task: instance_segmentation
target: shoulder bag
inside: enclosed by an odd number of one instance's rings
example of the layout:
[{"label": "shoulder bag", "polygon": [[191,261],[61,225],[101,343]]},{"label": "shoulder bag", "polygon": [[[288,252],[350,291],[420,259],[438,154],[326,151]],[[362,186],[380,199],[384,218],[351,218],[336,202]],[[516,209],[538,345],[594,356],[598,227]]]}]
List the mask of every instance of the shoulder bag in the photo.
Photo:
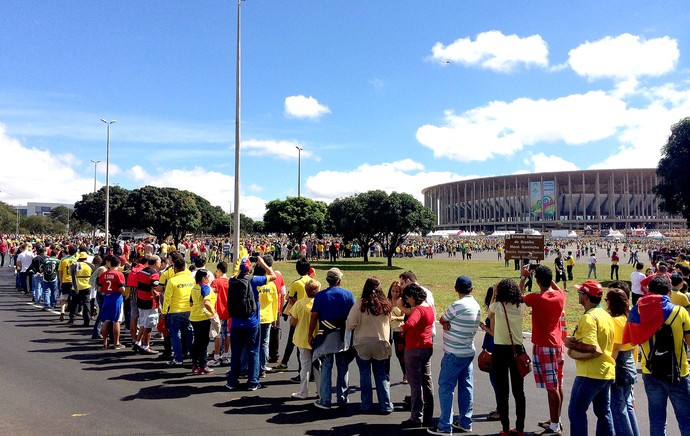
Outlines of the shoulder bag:
[{"label": "shoulder bag", "polygon": [[523,349],[521,354],[518,354],[514,343],[509,321],[505,305],[505,303],[502,303],[503,308],[509,333],[513,354],[515,359],[518,372],[523,378],[532,371],[532,364],[531,359],[527,353]]}]

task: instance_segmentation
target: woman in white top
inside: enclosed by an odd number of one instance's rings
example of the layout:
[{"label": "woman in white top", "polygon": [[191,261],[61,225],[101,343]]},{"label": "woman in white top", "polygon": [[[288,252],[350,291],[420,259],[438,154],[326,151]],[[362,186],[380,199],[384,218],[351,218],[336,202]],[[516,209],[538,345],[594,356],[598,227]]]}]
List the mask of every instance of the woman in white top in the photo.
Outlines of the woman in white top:
[{"label": "woman in white top", "polygon": [[[518,356],[525,352],[522,343],[522,320],[525,309],[525,305],[518,285],[513,279],[503,279],[493,287],[495,291],[493,301],[489,307],[489,316],[492,334],[494,338],[494,350],[492,356],[492,368],[496,382],[497,409],[503,429],[500,435],[523,435],[526,410],[526,403],[524,391],[524,380],[518,371],[513,346]],[[509,407],[510,386],[512,386],[513,394],[515,400],[517,417],[515,430],[510,428]]]}]

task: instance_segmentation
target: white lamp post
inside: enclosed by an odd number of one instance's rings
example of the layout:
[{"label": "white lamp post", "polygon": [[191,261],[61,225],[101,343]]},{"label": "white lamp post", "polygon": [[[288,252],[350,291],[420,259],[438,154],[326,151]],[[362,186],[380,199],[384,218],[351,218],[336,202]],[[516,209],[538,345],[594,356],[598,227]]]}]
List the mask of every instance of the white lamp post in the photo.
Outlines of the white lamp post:
[{"label": "white lamp post", "polygon": [[109,208],[110,204],[109,187],[109,167],[110,145],[110,126],[116,122],[116,120],[108,121],[102,118],[100,120],[107,125],[107,138],[106,161],[106,193],[105,216],[105,242],[107,246],[109,243]]},{"label": "white lamp post", "polygon": [[301,195],[301,152],[304,149],[298,146],[295,146],[298,151],[298,193],[297,197],[299,198]]}]

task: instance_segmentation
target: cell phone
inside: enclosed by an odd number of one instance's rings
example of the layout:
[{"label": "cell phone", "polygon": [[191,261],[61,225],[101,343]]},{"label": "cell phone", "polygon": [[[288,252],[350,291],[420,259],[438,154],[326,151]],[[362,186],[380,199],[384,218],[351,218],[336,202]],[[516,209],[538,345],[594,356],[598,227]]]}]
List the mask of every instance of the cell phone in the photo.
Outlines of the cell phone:
[{"label": "cell phone", "polygon": [[529,266],[529,270],[532,271],[536,270],[538,266],[537,264],[530,264]]},{"label": "cell phone", "polygon": [[258,261],[258,256],[250,256],[249,258],[250,262],[255,263]]}]

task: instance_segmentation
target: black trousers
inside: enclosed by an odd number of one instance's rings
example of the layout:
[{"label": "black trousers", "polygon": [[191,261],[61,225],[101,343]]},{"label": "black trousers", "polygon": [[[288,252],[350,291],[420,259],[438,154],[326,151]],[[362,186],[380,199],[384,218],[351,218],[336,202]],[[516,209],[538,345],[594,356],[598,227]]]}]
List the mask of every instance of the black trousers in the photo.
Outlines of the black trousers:
[{"label": "black trousers", "polygon": [[[520,431],[524,430],[524,426],[526,411],[526,401],[524,391],[524,379],[520,375],[518,371],[516,362],[511,345],[495,345],[492,355],[492,368],[496,383],[497,410],[500,415],[503,431],[508,431],[510,428],[509,405],[509,398],[511,386],[515,398],[517,419],[515,427]],[[521,345],[515,347],[517,352],[525,351]]]},{"label": "black trousers", "polygon": [[78,307],[82,307],[82,316],[84,323],[84,325],[88,325],[90,321],[90,310],[89,299],[90,289],[86,289],[84,290],[80,290],[76,293],[73,289],[71,293],[71,298],[69,302],[69,319],[73,321]]},{"label": "black trousers", "polygon": [[192,347],[192,364],[201,368],[205,368],[207,361],[207,349],[209,342],[209,336],[211,324],[211,320],[204,320],[202,321],[192,321],[191,325],[194,332],[194,339]]}]

